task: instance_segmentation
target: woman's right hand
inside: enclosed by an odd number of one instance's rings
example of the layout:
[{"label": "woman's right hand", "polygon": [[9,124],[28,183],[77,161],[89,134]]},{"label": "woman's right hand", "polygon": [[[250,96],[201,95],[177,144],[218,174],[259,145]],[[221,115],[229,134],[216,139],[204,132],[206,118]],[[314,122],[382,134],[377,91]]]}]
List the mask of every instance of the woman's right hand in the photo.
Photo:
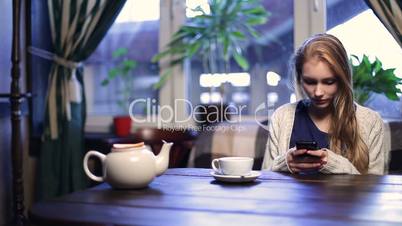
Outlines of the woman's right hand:
[{"label": "woman's right hand", "polygon": [[288,150],[287,154],[286,159],[288,167],[292,174],[293,173],[299,173],[305,171],[317,170],[322,167],[323,163],[320,159],[317,159],[317,161],[312,161],[306,162],[300,161],[300,156],[307,153],[308,150],[304,149],[300,149],[298,150],[297,151],[295,147]]}]

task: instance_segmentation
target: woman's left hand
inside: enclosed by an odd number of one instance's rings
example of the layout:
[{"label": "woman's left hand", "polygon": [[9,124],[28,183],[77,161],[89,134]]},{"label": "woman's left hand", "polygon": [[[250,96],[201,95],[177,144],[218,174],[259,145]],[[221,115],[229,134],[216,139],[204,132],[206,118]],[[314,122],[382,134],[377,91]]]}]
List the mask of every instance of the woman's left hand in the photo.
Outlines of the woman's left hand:
[{"label": "woman's left hand", "polygon": [[326,164],[328,159],[328,154],[326,150],[327,149],[321,148],[323,149],[315,150],[308,150],[306,153],[312,156],[315,156],[320,158],[321,162],[321,164],[322,166]]}]

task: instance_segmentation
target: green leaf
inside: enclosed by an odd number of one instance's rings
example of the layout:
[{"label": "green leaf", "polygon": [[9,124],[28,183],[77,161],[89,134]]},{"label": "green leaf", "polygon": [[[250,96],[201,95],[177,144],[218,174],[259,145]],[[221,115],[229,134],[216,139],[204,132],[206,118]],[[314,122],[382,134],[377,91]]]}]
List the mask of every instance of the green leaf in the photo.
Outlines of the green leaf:
[{"label": "green leaf", "polygon": [[246,71],[247,70],[249,69],[249,64],[246,58],[245,58],[241,55],[237,53],[234,53],[233,56],[236,62],[242,69]]},{"label": "green leaf", "polygon": [[371,64],[368,58],[368,56],[364,55],[363,56],[362,62],[363,66],[363,67],[367,69],[367,71],[371,72]]},{"label": "green leaf", "polygon": [[235,32],[231,32],[230,34],[235,37],[243,40],[247,37],[241,32],[239,31],[233,31]]},{"label": "green leaf", "polygon": [[249,9],[243,10],[241,11],[245,14],[250,14],[264,16],[268,16],[268,14],[264,7],[260,6],[256,7],[250,8]]},{"label": "green leaf", "polygon": [[188,32],[186,33],[193,34],[197,34],[200,30],[204,30],[206,28],[204,27],[199,24],[191,23],[192,24],[188,23],[190,24],[184,25],[181,27],[183,33]]},{"label": "green leaf", "polygon": [[165,51],[161,52],[152,57],[152,60],[150,60],[154,63],[159,62],[161,59],[170,54],[170,51]]},{"label": "green leaf", "polygon": [[373,64],[371,64],[371,67],[373,71],[372,70],[373,74],[379,73],[377,72],[382,68],[382,64],[380,60],[376,57],[376,58]]},{"label": "green leaf", "polygon": [[372,76],[369,70],[370,69],[368,69],[364,67],[359,67],[357,71],[357,73],[359,80],[361,83],[365,83],[369,82],[372,78]]},{"label": "green leaf", "polygon": [[171,75],[173,70],[169,69],[165,71],[160,77],[158,82],[153,85],[153,89],[156,90],[157,90],[164,86],[167,80]]},{"label": "green leaf", "polygon": [[104,79],[103,81],[102,79],[101,85],[104,86],[108,85],[109,84],[109,80],[108,79]]},{"label": "green leaf", "polygon": [[[352,53],[351,58],[355,58],[355,59],[359,64],[360,62],[359,57],[353,54]],[[352,60],[350,58],[350,60],[352,64]]]},{"label": "green leaf", "polygon": [[114,50],[112,54],[113,58],[117,58],[125,55],[128,53],[128,49],[126,48],[119,48],[115,50],[115,52]]},{"label": "green leaf", "polygon": [[256,17],[254,18],[250,18],[245,22],[249,25],[258,25],[265,24],[267,22],[267,18],[263,17]]},{"label": "green leaf", "polygon": [[137,66],[137,62],[133,60],[126,60],[124,61],[123,62],[124,68],[125,68],[129,70],[133,69]]},{"label": "green leaf", "polygon": [[227,8],[226,13],[225,13],[227,17],[228,18],[232,18],[238,14],[239,14],[239,11],[241,11],[243,5],[241,1],[227,1],[233,4],[228,5]]},{"label": "green leaf", "polygon": [[399,98],[396,93],[397,92],[386,91],[388,92],[385,92],[386,97],[389,99],[394,101],[398,101],[399,99]]},{"label": "green leaf", "polygon": [[117,100],[117,102],[118,106],[122,109],[125,109],[125,102],[121,100]]},{"label": "green leaf", "polygon": [[355,99],[359,104],[364,105],[370,97],[371,96],[370,93],[371,92],[365,91],[363,92],[362,92],[355,96]]},{"label": "green leaf", "polygon": [[189,49],[188,48],[188,52],[187,54],[188,58],[190,58],[200,49],[201,43],[199,42],[194,43],[196,44],[191,45]]},{"label": "green leaf", "polygon": [[387,80],[397,82],[395,81],[399,81],[402,79],[400,78],[399,78],[394,74],[395,68],[390,68],[392,69],[381,70],[383,69],[379,70],[379,74],[381,73],[382,76],[387,78]]},{"label": "green leaf", "polygon": [[181,57],[175,59],[171,61],[170,62],[170,67],[171,67],[182,64],[187,57],[183,57],[185,56]]},{"label": "green leaf", "polygon": [[183,44],[184,40],[185,39],[186,39],[191,36],[193,35],[191,34],[190,34],[186,31],[184,31],[180,33],[175,33],[175,34],[166,46],[169,47],[175,47],[175,46]]},{"label": "green leaf", "polygon": [[119,70],[121,69],[115,68],[111,68],[113,69],[109,70],[108,74],[108,78],[111,79],[115,78],[121,71]]},{"label": "green leaf", "polygon": [[[363,62],[364,61],[360,61],[358,57],[354,55],[351,56],[355,58],[359,64],[357,66],[353,66],[353,76],[354,86],[357,86],[365,84],[365,85],[369,85],[369,83],[372,78],[371,68],[371,64],[369,62],[368,64]],[[367,56],[365,56],[365,59],[368,60]]]},{"label": "green leaf", "polygon": [[252,26],[248,25],[246,25],[246,27],[249,33],[255,38],[259,38],[260,36],[258,32],[257,33],[257,29],[256,31]]},{"label": "green leaf", "polygon": [[200,33],[196,35],[188,41],[188,45],[195,45],[193,44],[198,43],[202,44],[200,43],[202,42],[198,41],[204,37],[203,34]]}]

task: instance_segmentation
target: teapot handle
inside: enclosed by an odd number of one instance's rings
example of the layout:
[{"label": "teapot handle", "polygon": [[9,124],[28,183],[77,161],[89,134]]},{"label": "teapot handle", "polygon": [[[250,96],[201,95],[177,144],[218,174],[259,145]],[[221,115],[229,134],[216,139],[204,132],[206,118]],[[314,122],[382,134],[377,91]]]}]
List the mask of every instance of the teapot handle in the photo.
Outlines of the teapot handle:
[{"label": "teapot handle", "polygon": [[104,177],[95,176],[89,169],[88,166],[88,161],[91,156],[93,156],[97,157],[101,160],[102,166],[103,166],[106,156],[103,154],[99,152],[91,150],[92,151],[88,151],[85,156],[83,162],[84,170],[88,177],[93,180],[98,182],[102,182],[104,181]]}]

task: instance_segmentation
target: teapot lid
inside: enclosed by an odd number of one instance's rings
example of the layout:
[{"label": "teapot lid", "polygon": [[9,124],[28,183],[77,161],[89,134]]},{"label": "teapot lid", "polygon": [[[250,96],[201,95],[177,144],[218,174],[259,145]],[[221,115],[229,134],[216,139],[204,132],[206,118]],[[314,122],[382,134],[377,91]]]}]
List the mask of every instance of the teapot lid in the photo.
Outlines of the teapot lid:
[{"label": "teapot lid", "polygon": [[112,152],[127,151],[128,151],[132,148],[140,148],[145,146],[144,142],[139,142],[141,143],[129,144],[113,144],[112,148]]}]

